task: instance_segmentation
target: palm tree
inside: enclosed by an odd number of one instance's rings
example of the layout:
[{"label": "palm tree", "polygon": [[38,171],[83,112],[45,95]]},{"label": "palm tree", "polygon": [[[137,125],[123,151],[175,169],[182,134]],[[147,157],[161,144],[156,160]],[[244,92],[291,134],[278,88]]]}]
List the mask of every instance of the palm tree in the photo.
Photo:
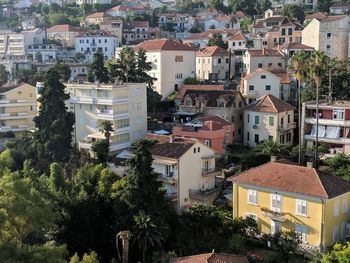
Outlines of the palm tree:
[{"label": "palm tree", "polygon": [[109,145],[111,133],[113,130],[114,132],[113,125],[110,121],[103,121],[100,126],[99,131],[104,134],[105,137],[107,142],[108,142],[108,146]]},{"label": "palm tree", "polygon": [[149,247],[160,246],[165,239],[164,237],[165,227],[159,227],[153,223],[149,215],[147,215],[142,212],[140,214],[134,217],[135,224],[133,239],[134,237],[134,242],[138,242],[138,246],[142,251],[143,263],[146,263],[146,259],[147,251]]},{"label": "palm tree", "polygon": [[308,72],[307,71],[307,62],[308,56],[306,52],[302,51],[294,54],[291,59],[289,68],[293,73],[297,81],[298,99],[298,129],[299,133],[298,144],[298,162],[301,163],[301,85],[302,81],[306,78]]},{"label": "palm tree", "polygon": [[273,156],[277,156],[282,154],[285,147],[276,141],[274,141],[274,140],[270,138],[259,144],[255,150],[260,153],[266,155],[270,157]]},{"label": "palm tree", "polygon": [[319,91],[322,83],[322,79],[325,75],[327,71],[328,66],[329,58],[324,52],[319,51],[315,51],[312,55],[310,59],[309,68],[309,78],[313,80],[315,80],[314,81],[316,85],[316,128],[315,149],[315,153],[314,158],[316,169],[318,165],[318,135],[319,113]]}]

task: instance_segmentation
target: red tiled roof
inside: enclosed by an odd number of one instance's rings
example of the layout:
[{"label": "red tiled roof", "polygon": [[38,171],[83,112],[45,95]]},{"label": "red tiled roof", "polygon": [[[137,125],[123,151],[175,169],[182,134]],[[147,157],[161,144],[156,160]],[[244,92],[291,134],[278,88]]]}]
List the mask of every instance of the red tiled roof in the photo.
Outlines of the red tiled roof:
[{"label": "red tiled roof", "polygon": [[18,83],[18,82],[15,81],[17,80],[12,80],[14,81],[10,81],[6,83],[1,86],[0,87],[0,93],[4,93],[16,88],[17,88],[28,83],[23,82]]},{"label": "red tiled roof", "polygon": [[207,254],[202,254],[178,258],[173,258],[170,263],[249,263],[249,262],[246,256],[234,255],[227,254],[211,253],[205,253]]},{"label": "red tiled roof", "polygon": [[81,32],[80,34],[76,36],[76,38],[83,37],[102,37],[100,36],[107,37],[115,37],[114,35],[109,32],[105,30],[99,29],[101,30],[89,30],[85,32]]},{"label": "red tiled roof", "polygon": [[248,50],[247,53],[248,51],[251,57],[270,56],[283,57],[283,55],[280,51],[271,49],[267,49],[263,48],[265,49],[253,50]]},{"label": "red tiled roof", "polygon": [[245,15],[244,12],[240,11],[238,11],[235,13],[235,17],[236,16],[241,19],[245,17],[246,17],[246,13]]},{"label": "red tiled roof", "polygon": [[205,32],[199,33],[195,33],[191,35],[190,36],[185,38],[185,40],[190,40],[205,39],[209,39],[212,34],[217,33],[221,34],[226,34],[229,36],[233,36],[238,32],[240,32],[239,29],[211,29]]},{"label": "red tiled roof", "polygon": [[79,32],[81,31],[77,28],[68,24],[63,24],[61,25],[56,25],[51,27],[47,29],[47,32]]},{"label": "red tiled roof", "polygon": [[258,112],[269,112],[274,113],[283,112],[287,111],[294,110],[293,106],[281,100],[270,94],[268,94],[258,98],[256,102],[249,105],[244,109],[246,110]]},{"label": "red tiled roof", "polygon": [[86,17],[86,19],[99,18],[103,18],[105,16],[104,12],[98,12],[94,13]]},{"label": "red tiled roof", "polygon": [[106,11],[106,12],[113,11],[128,11],[132,9],[128,6],[120,5],[113,7]]},{"label": "red tiled roof", "polygon": [[224,85],[186,85],[186,84],[182,86],[182,87],[177,93],[175,97],[175,99],[182,99],[185,94],[187,90],[224,90]]},{"label": "red tiled roof", "polygon": [[339,20],[344,18],[348,16],[346,15],[336,15],[332,16],[327,16],[319,20],[322,22],[330,22]]},{"label": "red tiled roof", "polygon": [[246,39],[243,34],[239,32],[240,33],[238,33],[230,38],[229,40],[234,40],[232,41],[238,40],[242,40],[242,41],[246,40]]},{"label": "red tiled roof", "polygon": [[314,48],[310,46],[305,45],[297,42],[292,42],[288,44],[285,48],[290,49],[297,49],[304,50],[309,49],[313,50]]},{"label": "red tiled roof", "polygon": [[231,18],[229,16],[225,15],[221,16],[214,17],[215,20],[223,22],[227,22],[231,20]]},{"label": "red tiled roof", "polygon": [[268,69],[261,68],[259,68],[254,71],[250,73],[245,75],[244,78],[244,79],[248,79],[250,78],[258,75],[265,72],[265,73],[270,71],[266,70]]},{"label": "red tiled roof", "polygon": [[313,168],[304,167],[294,163],[281,161],[270,162],[243,172],[236,176],[230,177],[231,181],[238,183],[256,186],[289,192],[302,194],[324,198],[332,198],[341,195],[350,191],[350,182],[339,177],[321,172]]},{"label": "red tiled roof", "polygon": [[204,57],[221,56],[229,56],[229,52],[225,49],[218,46],[208,46],[196,52],[196,56],[199,57]]},{"label": "red tiled roof", "polygon": [[315,18],[319,20],[326,17],[326,15],[321,12],[316,12],[316,13],[308,15],[305,17],[305,20],[313,20],[311,19]]},{"label": "red tiled roof", "polygon": [[148,40],[143,42],[139,44],[135,47],[135,50],[142,49],[149,51],[171,50],[194,51],[195,51],[199,48],[193,46],[193,45],[187,43],[183,43],[183,42],[179,40],[163,39],[155,39],[153,40]]}]

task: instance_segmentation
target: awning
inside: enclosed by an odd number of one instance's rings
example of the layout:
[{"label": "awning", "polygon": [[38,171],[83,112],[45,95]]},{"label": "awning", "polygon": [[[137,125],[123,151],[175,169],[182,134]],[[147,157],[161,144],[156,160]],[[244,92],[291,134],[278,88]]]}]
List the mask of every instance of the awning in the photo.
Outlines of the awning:
[{"label": "awning", "polygon": [[132,157],[133,155],[132,153],[127,150],[123,150],[123,151],[119,153],[116,157],[116,158],[123,159],[128,159]]},{"label": "awning", "polygon": [[155,131],[154,133],[160,135],[166,135],[170,134],[168,131],[164,130],[157,130],[159,131]]},{"label": "awning", "polygon": [[155,158],[153,162],[153,163],[158,164],[172,165],[176,165],[177,163],[177,161],[175,160],[171,160],[165,159]]}]

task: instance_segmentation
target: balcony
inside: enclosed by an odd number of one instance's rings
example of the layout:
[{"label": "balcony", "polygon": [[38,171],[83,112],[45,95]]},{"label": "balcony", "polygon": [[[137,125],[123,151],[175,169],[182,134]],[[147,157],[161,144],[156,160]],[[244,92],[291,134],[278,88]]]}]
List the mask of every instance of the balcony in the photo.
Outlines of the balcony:
[{"label": "balcony", "polygon": [[[319,118],[319,125],[339,126],[341,126],[350,127],[350,120],[331,119]],[[316,118],[305,118],[305,123],[310,124],[316,124]]]},{"label": "balcony", "polygon": [[189,189],[189,197],[194,200],[201,201],[199,202],[207,203],[216,199],[218,196],[220,192],[221,188],[216,186],[212,189],[200,190]]},{"label": "balcony", "polygon": [[216,167],[212,168],[202,168],[202,176],[206,177],[213,176],[220,176],[221,174],[221,169],[219,168],[215,168]]},{"label": "balcony", "polygon": [[267,208],[263,207],[262,209],[261,207],[262,215],[264,216],[271,219],[272,220],[283,222],[287,220],[286,215],[286,213],[273,211]]},{"label": "balcony", "polygon": [[293,123],[289,123],[282,125],[279,126],[279,131],[288,131],[288,130],[296,128],[296,124],[294,121]]},{"label": "balcony", "polygon": [[13,100],[7,100],[2,99],[1,101],[0,99],[0,106],[4,107],[17,106],[23,106],[32,105],[36,105],[36,102],[31,102],[23,99]]},{"label": "balcony", "polygon": [[12,125],[10,126],[1,126],[0,128],[0,132],[6,132],[11,131],[15,132],[26,131],[28,130],[28,126],[26,125]]},{"label": "balcony", "polygon": [[165,195],[165,199],[166,198],[173,202],[178,200],[178,193],[174,192],[175,193],[167,193],[166,191]]},{"label": "balcony", "polygon": [[[318,137],[318,141],[321,142],[329,143],[340,144],[350,144],[350,138],[346,138],[342,137],[336,138]],[[304,139],[308,141],[315,141],[315,136],[308,135],[304,135]]]},{"label": "balcony", "polygon": [[259,96],[259,92],[257,91],[251,90],[249,90],[247,91],[245,96],[249,98],[250,97],[255,98]]}]

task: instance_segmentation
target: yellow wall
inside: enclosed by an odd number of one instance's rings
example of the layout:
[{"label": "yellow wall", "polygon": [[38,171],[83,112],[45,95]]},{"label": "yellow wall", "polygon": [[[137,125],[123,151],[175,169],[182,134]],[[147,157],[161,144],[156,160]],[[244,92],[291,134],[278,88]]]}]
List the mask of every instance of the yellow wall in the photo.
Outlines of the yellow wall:
[{"label": "yellow wall", "polygon": [[[282,223],[282,229],[295,231],[295,224],[301,224],[307,226],[308,232],[307,240],[310,245],[319,245],[320,243],[321,230],[322,212],[322,205],[321,200],[317,201],[308,199],[308,200],[304,197],[294,197],[290,195],[274,191],[272,192],[257,190],[257,205],[248,204],[248,188],[241,186],[234,185],[233,200],[233,204],[238,204],[234,208],[234,216],[240,216],[245,217],[249,213],[258,215],[258,228],[263,232],[270,233],[271,225],[271,219],[263,215],[261,209],[263,207],[271,209],[271,199],[270,194],[274,193],[282,195],[282,208],[281,212],[288,213],[284,216],[288,219]],[[302,199],[307,201],[307,216],[301,216],[296,214],[296,199]]]}]

